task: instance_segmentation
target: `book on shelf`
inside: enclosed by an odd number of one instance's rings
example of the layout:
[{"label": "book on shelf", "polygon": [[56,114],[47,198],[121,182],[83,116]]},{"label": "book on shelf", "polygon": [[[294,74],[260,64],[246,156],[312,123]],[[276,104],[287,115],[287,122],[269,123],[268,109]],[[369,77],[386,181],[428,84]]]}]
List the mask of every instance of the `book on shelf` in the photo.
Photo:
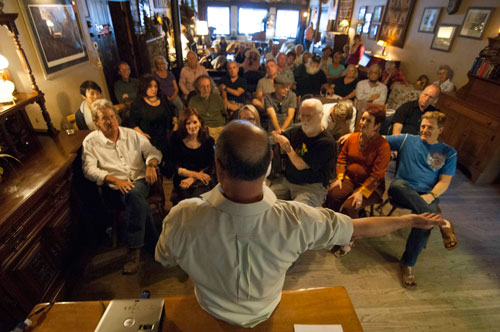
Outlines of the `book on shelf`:
[{"label": "book on shelf", "polygon": [[493,61],[489,58],[476,57],[470,70],[470,74],[483,78],[494,80],[500,80],[500,63],[491,62]]}]

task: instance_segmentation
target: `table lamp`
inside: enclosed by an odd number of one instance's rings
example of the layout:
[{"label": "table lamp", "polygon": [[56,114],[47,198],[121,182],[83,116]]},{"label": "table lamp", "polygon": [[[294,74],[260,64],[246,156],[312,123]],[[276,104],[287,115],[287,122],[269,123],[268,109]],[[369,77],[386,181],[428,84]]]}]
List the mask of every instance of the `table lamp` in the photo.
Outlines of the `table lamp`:
[{"label": "table lamp", "polygon": [[206,21],[196,21],[195,26],[196,31],[196,35],[200,36],[202,39],[203,46],[203,50],[205,50],[205,36],[209,34],[208,26],[208,22]]},{"label": "table lamp", "polygon": [[382,56],[386,56],[387,54],[386,55],[386,50],[387,42],[382,40],[379,40],[377,43],[378,46],[382,46],[383,48],[382,52]]},{"label": "table lamp", "polygon": [[349,21],[345,19],[343,19],[340,23],[339,25],[342,29],[344,34],[346,33],[349,26]]},{"label": "table lamp", "polygon": [[13,82],[4,79],[4,71],[8,66],[8,60],[2,55],[0,55],[0,71],[1,75],[0,80],[0,103],[11,103],[15,100],[12,94],[15,89]]}]

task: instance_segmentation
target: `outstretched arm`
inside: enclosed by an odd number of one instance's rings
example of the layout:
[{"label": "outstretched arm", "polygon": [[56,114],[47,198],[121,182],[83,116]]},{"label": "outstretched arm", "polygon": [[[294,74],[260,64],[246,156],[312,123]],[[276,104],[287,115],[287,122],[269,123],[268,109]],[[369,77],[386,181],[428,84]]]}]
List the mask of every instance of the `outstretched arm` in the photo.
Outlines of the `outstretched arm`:
[{"label": "outstretched arm", "polygon": [[383,236],[399,229],[412,227],[424,229],[429,229],[434,226],[445,225],[446,223],[440,215],[432,213],[426,213],[418,215],[413,214],[396,217],[371,217],[355,219],[352,220],[354,229],[352,239]]}]

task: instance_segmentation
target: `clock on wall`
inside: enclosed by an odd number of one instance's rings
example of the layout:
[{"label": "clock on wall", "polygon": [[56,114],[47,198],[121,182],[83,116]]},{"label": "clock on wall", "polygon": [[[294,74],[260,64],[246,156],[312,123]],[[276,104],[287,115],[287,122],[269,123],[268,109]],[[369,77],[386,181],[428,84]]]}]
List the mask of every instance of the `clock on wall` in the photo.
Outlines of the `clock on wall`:
[{"label": "clock on wall", "polygon": [[447,8],[447,13],[451,15],[452,14],[456,13],[458,10],[462,0],[449,0],[449,2]]}]

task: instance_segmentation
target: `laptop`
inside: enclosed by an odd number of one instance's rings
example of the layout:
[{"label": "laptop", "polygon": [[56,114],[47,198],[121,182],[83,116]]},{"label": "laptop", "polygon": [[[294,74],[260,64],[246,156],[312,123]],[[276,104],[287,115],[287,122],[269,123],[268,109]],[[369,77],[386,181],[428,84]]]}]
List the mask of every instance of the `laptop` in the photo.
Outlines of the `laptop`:
[{"label": "laptop", "polygon": [[164,299],[127,299],[125,300],[112,300],[106,309],[94,332],[153,332],[157,332],[161,330],[161,326],[164,304]]}]

